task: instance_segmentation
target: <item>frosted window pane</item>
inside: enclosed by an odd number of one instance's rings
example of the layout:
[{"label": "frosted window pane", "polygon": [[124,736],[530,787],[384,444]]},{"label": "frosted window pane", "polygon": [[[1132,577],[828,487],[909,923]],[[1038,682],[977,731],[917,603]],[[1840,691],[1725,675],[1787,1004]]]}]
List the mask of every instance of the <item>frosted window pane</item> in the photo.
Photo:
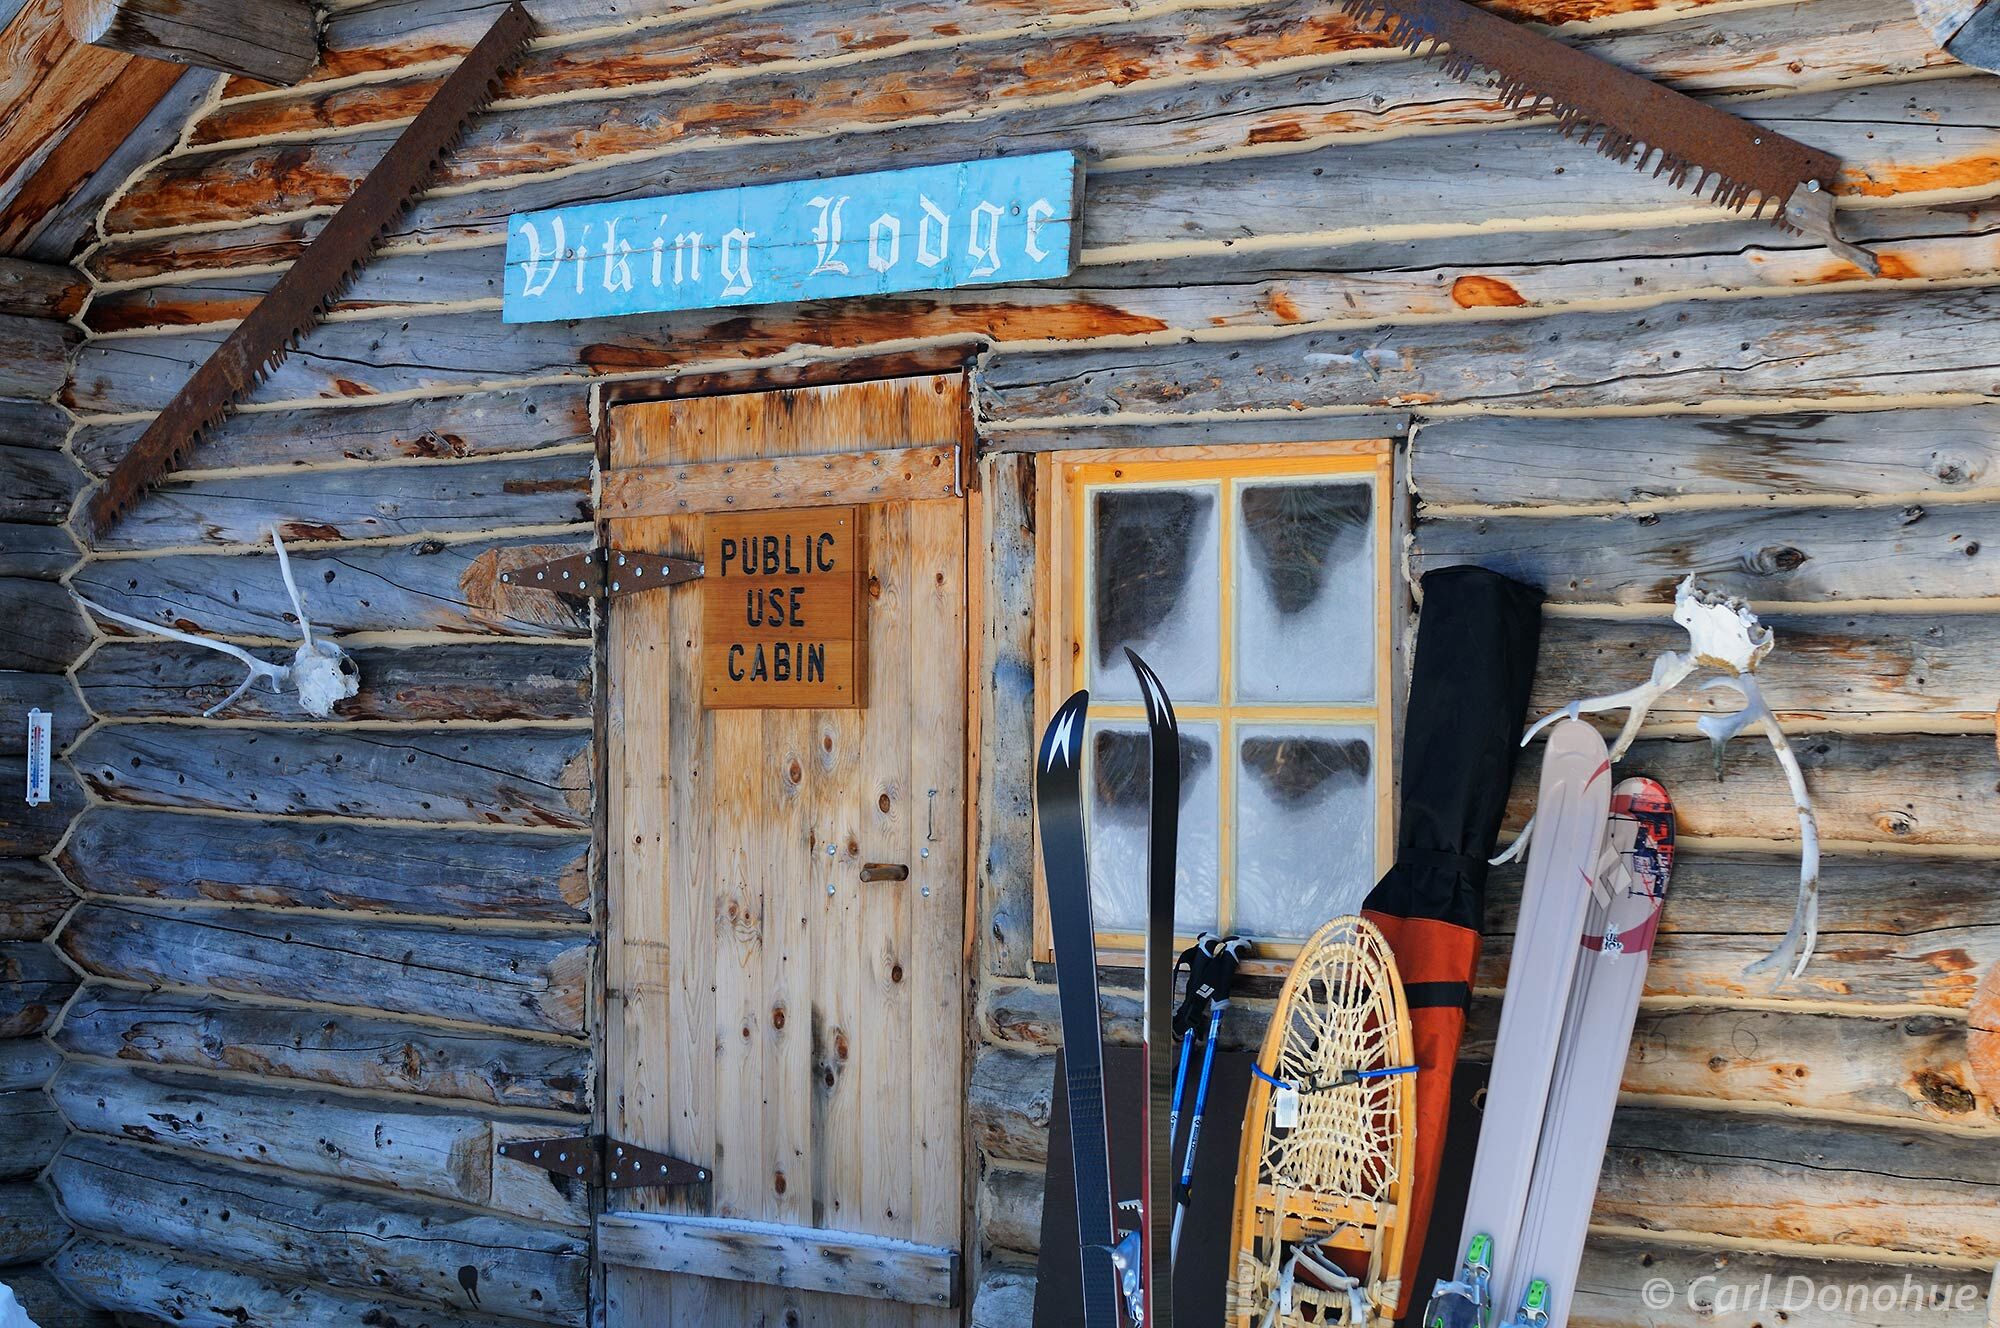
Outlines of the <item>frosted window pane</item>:
[{"label": "frosted window pane", "polygon": [[1165,489],[1110,488],[1091,495],[1090,689],[1105,700],[1139,700],[1136,681],[1123,654],[1126,645],[1136,649],[1160,675],[1170,695],[1182,702],[1217,700],[1219,685],[1219,488],[1212,486]]},{"label": "frosted window pane", "polygon": [[1262,483],[1239,488],[1236,545],[1238,595],[1236,683],[1239,701],[1370,705],[1374,691],[1376,588],[1373,489],[1368,480],[1344,482]]},{"label": "frosted window pane", "polygon": [[1270,938],[1305,938],[1330,917],[1356,911],[1375,881],[1375,806],[1373,732],[1360,726],[1288,726],[1239,729],[1236,786],[1235,911],[1231,930]]},{"label": "frosted window pane", "polygon": [[[1135,721],[1112,721],[1090,726],[1090,861],[1094,922],[1100,931],[1143,931],[1146,919],[1146,879],[1150,750],[1145,725]],[[1214,724],[1184,723],[1181,730],[1182,797],[1179,822],[1176,922],[1183,933],[1216,927],[1219,779],[1216,756],[1219,734]]]}]

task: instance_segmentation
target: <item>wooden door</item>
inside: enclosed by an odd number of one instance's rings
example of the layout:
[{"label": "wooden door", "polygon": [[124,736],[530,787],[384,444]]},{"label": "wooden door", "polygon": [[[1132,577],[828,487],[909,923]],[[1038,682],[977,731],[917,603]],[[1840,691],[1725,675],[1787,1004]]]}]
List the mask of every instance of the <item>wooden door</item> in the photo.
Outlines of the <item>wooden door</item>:
[{"label": "wooden door", "polygon": [[[958,1322],[962,1179],[962,1088],[966,750],[966,520],[954,459],[968,418],[963,376],[951,375],[647,403],[614,411],[605,510],[644,489],[650,510],[691,511],[838,502],[865,504],[866,709],[704,709],[701,583],[611,601],[608,660],[607,1125],[613,1137],[709,1167],[714,1181],[690,1191],[612,1190],[598,1228],[610,1328],[728,1325],[939,1325]],[[697,557],[703,547],[704,515],[645,515],[610,520],[614,545]],[[864,864],[908,866],[907,880],[863,882]],[[795,467],[763,459],[825,456]],[[921,457],[925,475],[896,467]]]}]

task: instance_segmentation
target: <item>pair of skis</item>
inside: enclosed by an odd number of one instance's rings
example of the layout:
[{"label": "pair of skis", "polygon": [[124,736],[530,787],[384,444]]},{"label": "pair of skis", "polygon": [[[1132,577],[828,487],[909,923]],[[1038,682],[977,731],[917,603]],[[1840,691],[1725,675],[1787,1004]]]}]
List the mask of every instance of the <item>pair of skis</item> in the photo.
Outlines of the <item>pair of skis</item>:
[{"label": "pair of skis", "polygon": [[1059,991],[1081,1257],[1084,1328],[1119,1328],[1121,1297],[1132,1328],[1172,1328],[1171,1267],[1174,1179],[1171,1132],[1154,1128],[1173,1111],[1173,932],[1180,783],[1179,738],[1173,707],[1158,677],[1134,651],[1126,650],[1147,708],[1151,755],[1144,1019],[1144,1046],[1148,1080],[1140,1229],[1122,1242],[1115,1239],[1104,1104],[1103,1063],[1081,774],[1089,696],[1080,690],[1055,713],[1045,732],[1037,761],[1036,794]]},{"label": "pair of skis", "polygon": [[1651,948],[1671,871],[1674,831],[1671,804],[1657,782],[1631,778],[1611,788],[1611,764],[1602,737],[1589,725],[1570,719],[1552,730],[1544,758],[1522,904],[1465,1219],[1465,1258],[1457,1280],[1439,1285],[1424,1316],[1424,1328],[1487,1328],[1495,1307],[1515,1307],[1506,1328],[1565,1324]]}]

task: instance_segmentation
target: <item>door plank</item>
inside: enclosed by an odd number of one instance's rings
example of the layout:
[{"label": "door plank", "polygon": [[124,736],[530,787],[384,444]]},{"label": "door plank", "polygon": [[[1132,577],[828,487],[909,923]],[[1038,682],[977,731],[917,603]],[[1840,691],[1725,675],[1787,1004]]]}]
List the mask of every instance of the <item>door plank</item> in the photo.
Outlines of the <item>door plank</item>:
[{"label": "door plank", "polygon": [[597,1232],[601,1255],[607,1262],[718,1279],[783,1286],[888,1301],[953,1308],[960,1300],[960,1257],[955,1250],[894,1239],[762,1222],[674,1216],[606,1215],[598,1219]]},{"label": "door plank", "polygon": [[861,450],[797,457],[772,457],[738,461],[623,467],[604,474],[600,510],[604,517],[632,517],[831,506],[960,496],[958,445],[934,444],[923,446]]}]

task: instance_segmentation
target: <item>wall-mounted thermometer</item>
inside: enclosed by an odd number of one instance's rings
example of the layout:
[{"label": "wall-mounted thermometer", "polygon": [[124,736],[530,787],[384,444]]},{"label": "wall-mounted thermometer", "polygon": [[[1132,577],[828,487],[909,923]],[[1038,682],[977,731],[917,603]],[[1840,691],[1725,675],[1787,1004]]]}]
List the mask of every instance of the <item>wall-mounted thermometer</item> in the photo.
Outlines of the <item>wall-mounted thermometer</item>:
[{"label": "wall-mounted thermometer", "polygon": [[30,807],[49,803],[50,797],[52,734],[52,714],[38,709],[29,709],[27,720],[26,802]]}]

